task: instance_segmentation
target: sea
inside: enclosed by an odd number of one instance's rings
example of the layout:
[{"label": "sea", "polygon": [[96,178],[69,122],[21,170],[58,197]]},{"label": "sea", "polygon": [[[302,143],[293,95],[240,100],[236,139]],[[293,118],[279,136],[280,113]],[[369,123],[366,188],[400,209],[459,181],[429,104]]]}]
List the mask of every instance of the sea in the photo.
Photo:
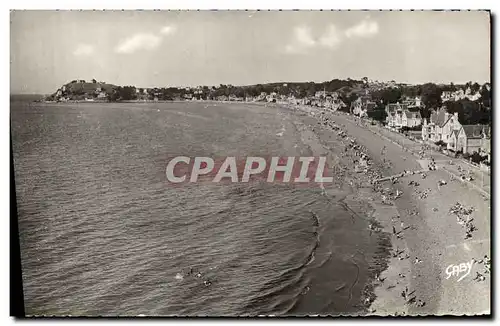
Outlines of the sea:
[{"label": "sea", "polygon": [[307,154],[311,151],[303,141],[294,121],[301,118],[284,108],[228,103],[93,103],[49,104],[16,100],[11,100],[11,129],[25,308],[28,315],[116,316],[184,316],[343,315],[363,313],[366,309],[362,301],[364,292],[371,281],[373,257],[385,250],[388,240],[369,233],[367,216],[356,215],[344,204],[342,196],[328,198],[319,188],[267,183],[196,183],[173,187],[166,179],[165,172],[168,159],[174,156],[262,156]]}]

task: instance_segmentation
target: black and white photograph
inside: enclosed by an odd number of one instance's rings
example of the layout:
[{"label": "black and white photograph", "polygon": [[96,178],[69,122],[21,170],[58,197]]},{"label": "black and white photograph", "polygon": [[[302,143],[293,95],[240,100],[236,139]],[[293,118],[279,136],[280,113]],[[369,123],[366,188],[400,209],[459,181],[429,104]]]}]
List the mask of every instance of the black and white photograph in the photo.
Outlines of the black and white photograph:
[{"label": "black and white photograph", "polygon": [[11,235],[18,244],[19,273],[19,288],[26,317],[130,317],[479,316],[491,316],[492,79],[492,13],[486,10],[14,10],[10,11],[10,109],[11,179]]}]

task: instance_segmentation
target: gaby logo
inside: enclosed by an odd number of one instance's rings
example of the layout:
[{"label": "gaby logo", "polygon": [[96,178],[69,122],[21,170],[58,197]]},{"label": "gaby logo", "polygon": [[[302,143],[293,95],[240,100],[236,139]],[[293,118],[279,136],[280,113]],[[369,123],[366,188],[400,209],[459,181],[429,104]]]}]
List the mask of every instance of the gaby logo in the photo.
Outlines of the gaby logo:
[{"label": "gaby logo", "polygon": [[167,182],[176,184],[189,182],[190,183],[205,181],[216,183],[222,182],[243,183],[254,181],[264,181],[272,183],[291,183],[304,184],[311,183],[320,184],[333,182],[330,171],[327,167],[326,161],[326,157],[272,157],[268,158],[258,157],[250,157],[242,158],[230,157],[214,159],[209,157],[196,157],[192,158],[184,156],[179,156],[169,160],[166,169]]}]

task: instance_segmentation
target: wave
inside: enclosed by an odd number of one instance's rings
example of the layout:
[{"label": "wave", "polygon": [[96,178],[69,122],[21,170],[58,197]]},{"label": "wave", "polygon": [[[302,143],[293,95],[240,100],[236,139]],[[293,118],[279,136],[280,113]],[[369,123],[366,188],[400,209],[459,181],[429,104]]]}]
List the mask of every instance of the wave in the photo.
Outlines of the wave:
[{"label": "wave", "polygon": [[[314,237],[314,242],[306,256],[299,265],[292,267],[281,273],[275,278],[265,284],[257,291],[259,294],[251,299],[244,308],[253,310],[265,307],[265,312],[259,311],[259,313],[269,313],[284,314],[294,309],[305,289],[309,287],[309,281],[304,277],[307,272],[307,268],[314,260],[315,255],[320,243],[320,236],[318,231],[320,224],[318,215],[312,211],[310,211],[312,223],[312,234]],[[281,298],[283,294],[286,294],[284,301],[277,300],[277,302],[272,302],[278,298]]]}]

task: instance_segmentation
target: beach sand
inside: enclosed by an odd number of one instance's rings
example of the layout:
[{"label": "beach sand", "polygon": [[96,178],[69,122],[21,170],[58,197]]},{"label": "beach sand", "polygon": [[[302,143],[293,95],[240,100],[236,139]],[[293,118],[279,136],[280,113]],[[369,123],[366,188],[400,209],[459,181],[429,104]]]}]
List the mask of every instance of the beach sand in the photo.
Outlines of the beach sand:
[{"label": "beach sand", "polygon": [[[305,120],[322,141],[328,143],[329,139],[335,138],[336,145],[350,142],[338,137],[338,132],[332,131],[331,126],[336,125],[358,144],[362,146],[373,162],[366,173],[358,173],[351,171],[357,158],[351,148],[346,152],[342,147],[335,149],[332,156],[350,168],[348,174],[351,180],[346,179],[357,195],[353,200],[367,203],[371,209],[361,208],[380,224],[383,231],[393,234],[391,239],[393,251],[399,254],[395,257],[391,257],[388,266],[367,290],[373,290],[375,298],[373,302],[367,293],[368,312],[375,315],[469,315],[490,313],[490,275],[486,270],[483,257],[490,257],[490,200],[476,190],[458,180],[452,181],[449,173],[441,169],[426,172],[425,178],[418,174],[401,177],[395,185],[391,181],[381,182],[377,192],[370,186],[371,172],[376,171],[386,177],[406,171],[420,170],[424,167],[415,156],[374,133],[351,117],[340,113],[323,113],[317,108],[294,108],[300,112],[305,112]],[[465,232],[463,227],[457,223],[457,217],[448,211],[457,202],[467,207],[473,207],[473,223],[477,229],[468,240],[464,238]],[[381,189],[403,193],[389,205],[382,203]],[[486,277],[481,282],[476,279],[477,273]],[[444,180],[448,183],[442,187],[438,185],[438,180]],[[469,263],[473,268],[458,271]],[[416,187],[411,181],[418,183]]]}]

